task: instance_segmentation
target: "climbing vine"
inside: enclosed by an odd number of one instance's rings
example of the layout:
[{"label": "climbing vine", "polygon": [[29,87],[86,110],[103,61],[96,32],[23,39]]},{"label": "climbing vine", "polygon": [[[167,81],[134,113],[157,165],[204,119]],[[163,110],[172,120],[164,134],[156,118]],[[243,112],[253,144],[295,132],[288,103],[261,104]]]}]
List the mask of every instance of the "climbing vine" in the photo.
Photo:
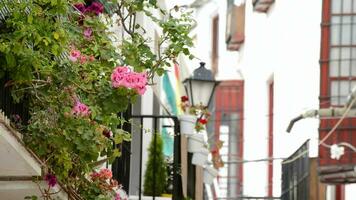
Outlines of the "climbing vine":
[{"label": "climbing vine", "polygon": [[[193,44],[189,34],[194,24],[188,13],[177,7],[167,11],[160,9],[155,0],[82,1],[66,0],[27,0],[21,1],[3,0],[4,4],[0,4],[0,10],[7,14],[4,20],[0,21],[0,78],[5,76],[10,77],[5,86],[11,89],[13,98],[17,103],[25,98],[29,100],[30,120],[24,124],[22,131],[26,145],[34,151],[46,165],[48,172],[45,178],[50,188],[56,185],[57,181],[61,183],[61,187],[71,194],[72,199],[121,199],[116,191],[120,187],[108,171],[98,171],[97,167],[104,162],[111,162],[122,153],[114,146],[130,139],[130,134],[120,128],[127,122],[116,114],[125,110],[139,95],[143,95],[156,74],[162,75],[181,52],[193,59],[189,49]],[[154,39],[148,37],[144,28],[137,19],[140,15],[157,26],[158,38]],[[120,32],[109,30],[113,26],[119,27]],[[43,194],[43,198],[51,200],[52,196]],[[120,38],[116,42],[114,38]]]}]

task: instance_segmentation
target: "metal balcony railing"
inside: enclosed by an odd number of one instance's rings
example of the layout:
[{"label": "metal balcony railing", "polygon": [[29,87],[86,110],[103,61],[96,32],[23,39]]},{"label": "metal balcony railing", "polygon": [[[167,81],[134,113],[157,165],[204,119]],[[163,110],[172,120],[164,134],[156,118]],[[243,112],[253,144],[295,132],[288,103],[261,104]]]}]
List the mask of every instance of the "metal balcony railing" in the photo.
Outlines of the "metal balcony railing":
[{"label": "metal balcony railing", "polygon": [[285,164],[282,165],[282,189],[281,200],[309,200],[309,177],[310,173],[309,168],[309,157],[308,153],[304,153],[309,151],[309,139],[294,153],[291,156],[284,160]]}]

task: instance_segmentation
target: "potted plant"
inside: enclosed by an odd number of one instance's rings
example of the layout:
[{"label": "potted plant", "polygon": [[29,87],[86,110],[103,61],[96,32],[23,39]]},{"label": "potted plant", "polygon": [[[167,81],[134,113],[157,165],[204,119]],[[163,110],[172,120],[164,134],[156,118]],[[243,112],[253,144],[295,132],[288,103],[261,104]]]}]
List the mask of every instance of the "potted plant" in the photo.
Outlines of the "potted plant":
[{"label": "potted plant", "polygon": [[212,158],[212,162],[215,169],[218,169],[224,167],[224,163],[221,157],[220,152],[221,147],[222,149],[223,141],[219,140],[215,142],[214,146],[211,150]]},{"label": "potted plant", "polygon": [[210,114],[208,110],[205,106],[201,105],[190,105],[189,100],[187,96],[182,96],[181,99],[181,107],[185,114],[180,117],[181,122],[181,133],[182,133],[188,137],[188,152],[192,152],[191,153],[199,151],[204,148],[208,144],[205,142],[204,135],[200,133],[205,129],[205,125],[206,125],[210,117]]},{"label": "potted plant", "polygon": [[204,167],[206,163],[208,160],[209,150],[205,148],[202,148],[194,152],[192,159],[192,164]]},{"label": "potted plant", "polygon": [[184,114],[180,116],[179,116],[181,128],[181,133],[183,134],[190,135],[194,133],[195,131],[199,133],[200,132],[205,129],[205,125],[207,124],[210,117],[210,113],[206,107],[202,105],[191,105],[189,102],[189,98],[186,96],[182,96],[181,99],[181,109],[183,110]]},{"label": "potted plant", "polygon": [[188,97],[186,96],[182,96],[181,99],[181,107],[184,112],[184,114],[179,116],[180,124],[180,130],[181,134],[185,135],[189,135],[194,133],[195,127],[196,125],[197,117],[193,111],[192,113],[190,109],[188,109],[189,105]]},{"label": "potted plant", "polygon": [[215,168],[208,166],[204,168],[204,173],[203,182],[206,184],[212,184],[214,180],[218,175],[218,170],[215,169]]}]

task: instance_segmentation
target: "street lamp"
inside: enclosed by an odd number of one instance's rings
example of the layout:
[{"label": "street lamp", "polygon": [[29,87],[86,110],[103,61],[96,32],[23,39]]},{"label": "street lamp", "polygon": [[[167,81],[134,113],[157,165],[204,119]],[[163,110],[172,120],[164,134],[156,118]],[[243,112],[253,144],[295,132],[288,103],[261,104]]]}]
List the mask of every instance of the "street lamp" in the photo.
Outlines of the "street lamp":
[{"label": "street lamp", "polygon": [[194,70],[193,75],[193,76],[186,79],[183,82],[185,89],[187,95],[189,99],[190,105],[194,106],[199,105],[203,105],[204,107],[208,107],[210,103],[214,93],[216,86],[220,83],[217,81],[215,81],[211,71],[206,69],[205,67],[205,63],[204,62],[200,62],[200,67]]}]

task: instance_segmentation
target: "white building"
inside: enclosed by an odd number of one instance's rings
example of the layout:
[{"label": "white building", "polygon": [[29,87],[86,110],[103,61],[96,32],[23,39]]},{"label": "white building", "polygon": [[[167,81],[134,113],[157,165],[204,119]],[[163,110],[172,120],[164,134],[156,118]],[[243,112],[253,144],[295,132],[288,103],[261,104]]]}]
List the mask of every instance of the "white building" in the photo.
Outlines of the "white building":
[{"label": "white building", "polygon": [[[319,109],[320,81],[321,39],[322,1],[299,0],[279,1],[247,0],[224,1],[212,0],[197,9],[196,14],[197,26],[195,30],[196,38],[196,55],[210,66],[216,73],[217,80],[244,80],[243,137],[243,161],[263,160],[256,162],[243,162],[243,172],[242,195],[246,197],[280,197],[282,192],[282,162],[281,158],[286,158],[293,154],[305,141],[310,140],[309,157],[318,157],[319,119],[306,119],[296,124],[290,134],[285,131],[291,119],[310,109]],[[334,187],[327,187],[326,199],[353,199],[356,194],[356,188],[347,184],[343,193],[338,195]],[[348,1],[342,1],[343,8],[350,8],[349,15],[354,16],[356,2]],[[355,39],[355,32],[343,32]],[[272,163],[265,160],[271,157],[275,158]],[[350,21],[351,25],[355,31],[355,22]],[[351,86],[344,93],[339,95],[347,95]],[[347,58],[353,61],[356,57],[352,56]],[[355,65],[350,64],[350,69],[355,69]],[[332,32],[338,37],[342,33]],[[330,3],[330,0],[325,0],[324,5]],[[340,1],[333,0],[334,6]],[[189,62],[188,66],[198,66]],[[234,2],[236,7],[231,7]],[[333,93],[329,96],[338,95]],[[348,74],[349,79],[352,74]]]}]

